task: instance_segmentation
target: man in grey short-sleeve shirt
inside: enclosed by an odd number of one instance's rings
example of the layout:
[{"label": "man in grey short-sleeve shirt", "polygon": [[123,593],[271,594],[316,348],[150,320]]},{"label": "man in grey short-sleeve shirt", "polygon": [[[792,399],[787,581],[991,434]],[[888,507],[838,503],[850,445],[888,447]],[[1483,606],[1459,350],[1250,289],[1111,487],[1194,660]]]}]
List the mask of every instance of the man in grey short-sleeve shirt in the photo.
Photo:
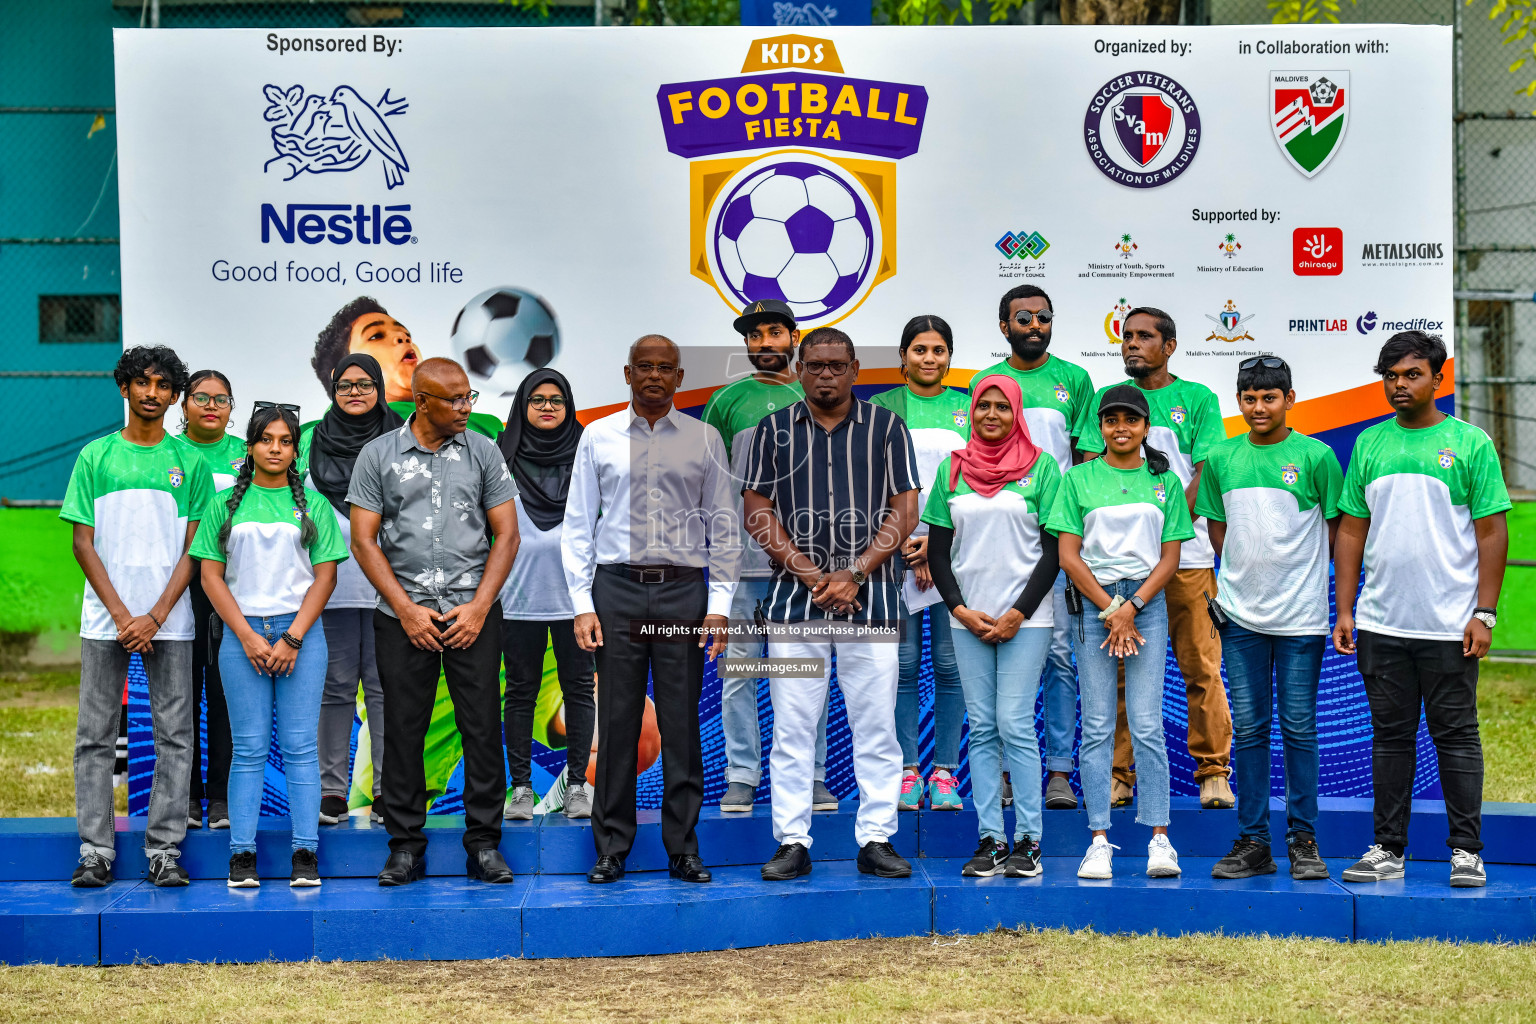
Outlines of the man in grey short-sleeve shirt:
[{"label": "man in grey short-sleeve shirt", "polygon": [[510,570],[518,544],[513,481],[494,442],[465,428],[475,397],[463,369],[449,359],[427,359],[416,369],[412,382],[415,412],[401,429],[374,439],[359,452],[347,497],[351,507],[352,553],[379,594],[374,620],[378,669],[384,696],[384,766],[381,804],[392,851],[378,881],[387,886],[406,884],[425,875],[425,817],[427,798],[423,751],[441,673],[446,679],[463,745],[467,874],[489,882],[511,882],[512,874],[498,850],[505,790],[501,727],[499,627],[502,616],[498,595]]}]

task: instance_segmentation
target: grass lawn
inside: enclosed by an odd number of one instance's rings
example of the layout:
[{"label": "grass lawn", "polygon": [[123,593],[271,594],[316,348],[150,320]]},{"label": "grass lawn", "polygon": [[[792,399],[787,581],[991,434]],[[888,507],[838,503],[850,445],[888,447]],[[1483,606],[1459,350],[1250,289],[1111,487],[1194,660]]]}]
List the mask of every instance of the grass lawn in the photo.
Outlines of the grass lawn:
[{"label": "grass lawn", "polygon": [[72,526],[58,518],[58,509],[7,509],[0,509],[0,537],[4,537],[5,557],[0,563],[0,632],[35,633],[62,628],[78,628],[85,580],[71,552]]},{"label": "grass lawn", "polygon": [[[1494,634],[1494,646],[1500,650],[1536,651],[1536,567],[1510,567],[1507,571],[1498,606],[1499,623]],[[1509,558],[1521,560],[1536,560],[1536,502],[1517,502],[1508,516],[1510,539]]]},{"label": "grass lawn", "polygon": [[[77,715],[79,672],[65,673],[0,673],[0,780],[0,817],[73,817],[74,810],[73,756]],[[127,786],[118,786],[116,792],[116,813],[127,814]]]}]

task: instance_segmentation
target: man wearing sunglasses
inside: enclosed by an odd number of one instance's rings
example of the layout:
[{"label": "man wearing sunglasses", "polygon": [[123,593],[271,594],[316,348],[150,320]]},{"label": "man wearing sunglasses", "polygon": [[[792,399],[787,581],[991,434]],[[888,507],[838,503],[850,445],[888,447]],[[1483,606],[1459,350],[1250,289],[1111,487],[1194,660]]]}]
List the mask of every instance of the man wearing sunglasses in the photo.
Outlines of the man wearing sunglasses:
[{"label": "man wearing sunglasses", "polygon": [[[993,374],[1004,374],[1018,381],[1025,420],[1035,442],[1054,457],[1064,472],[1082,458],[1075,445],[1078,420],[1093,413],[1094,389],[1088,371],[1049,352],[1054,316],[1050,297],[1039,287],[1023,284],[1006,291],[999,303],[999,328],[1012,350],[1004,360],[976,374],[976,381]],[[1070,784],[1077,719],[1077,683],[1072,658],[1069,626],[1071,619],[1066,608],[1066,574],[1059,573],[1055,584],[1053,636],[1041,682],[1044,703],[1046,768],[1049,776],[1044,800],[1048,809],[1074,809],[1078,803]],[[1013,766],[1029,775],[1024,784],[1034,784],[1029,766]]]},{"label": "man wearing sunglasses", "polygon": [[451,697],[463,746],[466,868],[467,876],[494,883],[512,882],[512,874],[499,850],[505,783],[501,728],[499,595],[519,545],[514,502],[517,488],[495,443],[465,428],[477,397],[463,369],[450,359],[424,359],[411,378],[415,412],[404,425],[367,443],[358,454],[348,491],[353,554],[379,596],[373,623],[385,718],[382,806],[392,852],[378,878],[381,886],[402,885],[424,877],[427,840],[424,833],[427,794],[423,754],[441,672]]},{"label": "man wearing sunglasses", "polygon": [[1277,696],[1283,743],[1287,818],[1286,842],[1293,879],[1324,880],[1330,874],[1318,851],[1316,833],[1319,760],[1316,711],[1319,676],[1329,624],[1328,586],[1330,554],[1339,521],[1343,473],[1331,446],[1288,427],[1285,417],[1296,401],[1289,365],[1276,356],[1255,356],[1238,363],[1237,403],[1249,431],[1214,445],[1201,472],[1195,512],[1206,519],[1212,548],[1221,557],[1217,600],[1228,621],[1220,628],[1234,721],[1233,757],[1236,762],[1238,837],[1230,853],[1213,867],[1213,878],[1236,879],[1275,872],[1269,826],[1271,709]]}]

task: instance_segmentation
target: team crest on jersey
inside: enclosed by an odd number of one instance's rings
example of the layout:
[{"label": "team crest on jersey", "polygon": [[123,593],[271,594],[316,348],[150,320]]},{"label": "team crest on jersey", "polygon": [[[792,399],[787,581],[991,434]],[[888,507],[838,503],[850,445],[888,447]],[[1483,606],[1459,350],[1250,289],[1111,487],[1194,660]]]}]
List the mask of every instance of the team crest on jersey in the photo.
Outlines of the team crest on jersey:
[{"label": "team crest on jersey", "polygon": [[1020,488],[1027,489],[1031,486],[1033,479],[1033,474],[1029,473],[1022,478],[1019,482]]},{"label": "team crest on jersey", "polygon": [[1159,503],[1166,503],[1167,493],[1165,485],[1161,481],[1153,484],[1153,494]]},{"label": "team crest on jersey", "polygon": [[1169,418],[1176,424],[1184,424],[1188,414],[1186,409],[1182,406],[1174,406],[1169,411]]},{"label": "team crest on jersey", "polygon": [[170,485],[174,488],[179,488],[184,481],[185,477],[184,471],[178,466],[174,466],[169,469],[168,476]]},{"label": "team crest on jersey", "polygon": [[968,413],[961,410],[955,410],[952,415],[954,425],[958,429],[963,429],[967,427],[969,420]]},{"label": "team crest on jersey", "polygon": [[1439,464],[1442,468],[1449,469],[1453,467],[1456,457],[1456,453],[1451,449],[1448,448],[1439,450],[1438,455],[1438,460]]},{"label": "team crest on jersey", "polygon": [[291,507],[291,511],[295,520],[302,523],[304,516],[304,510],[296,505]]},{"label": "team crest on jersey", "polygon": [[1287,464],[1281,468],[1281,474],[1283,482],[1287,485],[1295,485],[1299,478],[1298,468],[1293,464]]},{"label": "team crest on jersey", "polygon": [[232,471],[238,475],[242,469],[245,461],[244,457],[237,459],[232,459],[229,464]]},{"label": "team crest on jersey", "polygon": [[1070,393],[1063,383],[1057,382],[1054,387],[1054,395],[1057,401],[1065,404],[1070,401]]}]

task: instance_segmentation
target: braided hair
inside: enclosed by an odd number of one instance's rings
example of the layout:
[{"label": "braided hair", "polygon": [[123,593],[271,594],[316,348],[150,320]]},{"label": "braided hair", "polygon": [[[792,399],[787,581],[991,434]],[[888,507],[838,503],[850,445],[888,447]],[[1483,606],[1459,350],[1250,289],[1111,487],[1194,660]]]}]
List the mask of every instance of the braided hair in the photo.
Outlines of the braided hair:
[{"label": "braided hair", "polygon": [[[281,419],[290,430],[296,457],[300,433],[297,416],[291,411],[274,406],[254,410],[248,425],[246,435],[247,456],[242,463],[235,483],[226,502],[228,514],[219,531],[218,542],[220,551],[227,555],[229,539],[236,514],[254,478],[254,462],[250,451],[274,421]],[[308,549],[317,538],[318,529],[310,516],[302,480],[292,461],[286,469],[286,478],[300,516],[301,544]]]}]

